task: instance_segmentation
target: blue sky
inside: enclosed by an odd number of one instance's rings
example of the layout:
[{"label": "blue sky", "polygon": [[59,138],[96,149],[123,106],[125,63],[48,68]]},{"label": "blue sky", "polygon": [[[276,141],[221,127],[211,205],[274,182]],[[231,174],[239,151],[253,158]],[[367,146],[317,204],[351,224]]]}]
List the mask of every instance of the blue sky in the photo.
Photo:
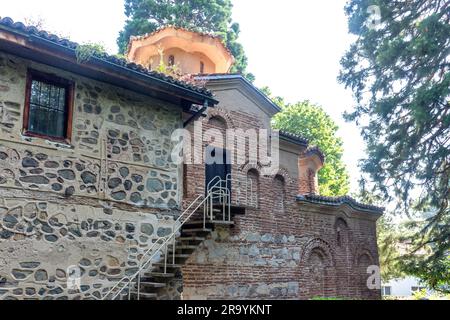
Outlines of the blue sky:
[{"label": "blue sky", "polygon": [[[249,71],[256,74],[256,86],[269,86],[274,94],[285,97],[287,101],[292,102],[308,99],[323,106],[341,128],[339,133],[345,143],[345,160],[352,178],[352,189],[356,191],[358,179],[360,175],[356,161],[364,156],[364,144],[355,125],[343,122],[342,113],[346,110],[350,110],[353,104],[352,95],[336,82],[339,69],[339,60],[352,40],[347,31],[347,21],[343,10],[346,0],[234,0],[234,20],[240,23],[242,31],[240,39],[245,48],[249,61]],[[69,37],[76,42],[101,42],[113,53],[117,51],[116,38],[124,23],[123,0],[79,0],[75,1],[59,0],[15,0],[2,3],[0,17],[9,16],[16,20],[23,20],[27,17],[42,18],[47,29]]]}]

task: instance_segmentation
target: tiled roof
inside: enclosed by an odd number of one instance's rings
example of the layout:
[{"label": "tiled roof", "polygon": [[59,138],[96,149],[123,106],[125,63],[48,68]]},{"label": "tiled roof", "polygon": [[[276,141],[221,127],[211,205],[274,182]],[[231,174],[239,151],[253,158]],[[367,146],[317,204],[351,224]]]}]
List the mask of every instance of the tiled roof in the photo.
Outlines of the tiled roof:
[{"label": "tiled roof", "polygon": [[[150,70],[141,65],[133,63],[129,63],[127,60],[111,55],[104,53],[94,53],[95,58],[99,59],[119,67],[125,68],[131,71],[136,72],[142,75],[151,77],[155,79],[161,80],[169,84],[177,86],[206,96],[212,98],[212,94],[209,90],[180,81],[170,76]],[[34,36],[71,50],[75,50],[81,45],[68,39],[64,39],[32,26],[27,26],[20,22],[15,22],[9,17],[0,18],[0,29],[6,29],[31,36]]]},{"label": "tiled roof", "polygon": [[338,206],[346,204],[352,207],[357,210],[373,212],[374,213],[381,214],[384,212],[385,208],[369,205],[357,202],[356,200],[348,196],[340,197],[328,197],[316,195],[299,195],[296,200],[317,204],[321,204],[334,206]]},{"label": "tiled roof", "polygon": [[306,146],[310,143],[309,142],[307,139],[300,136],[286,131],[280,130],[280,137],[288,138],[289,139],[293,140],[298,143],[302,144]]},{"label": "tiled roof", "polygon": [[311,147],[309,147],[306,152],[306,155],[314,154],[318,155],[323,163],[325,162],[325,155],[319,147],[315,146]]},{"label": "tiled roof", "polygon": [[242,74],[238,73],[217,73],[213,74],[199,74],[195,75],[196,78],[200,80],[204,80],[208,81],[213,80],[229,80],[238,79],[243,81],[268,103],[271,107],[271,108],[277,112],[281,112],[281,108],[277,105],[250,81],[244,76]]}]

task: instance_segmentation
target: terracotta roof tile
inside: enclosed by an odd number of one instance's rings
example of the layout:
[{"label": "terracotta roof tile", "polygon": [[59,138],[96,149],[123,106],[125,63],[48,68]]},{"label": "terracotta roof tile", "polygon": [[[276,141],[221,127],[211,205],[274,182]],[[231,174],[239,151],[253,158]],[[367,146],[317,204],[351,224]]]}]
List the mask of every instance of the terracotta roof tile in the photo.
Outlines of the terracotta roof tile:
[{"label": "terracotta roof tile", "polygon": [[[120,66],[143,75],[152,77],[166,82],[198,93],[212,98],[212,93],[205,88],[199,87],[176,79],[170,76],[150,70],[141,65],[134,63],[130,63],[125,59],[104,53],[97,53],[93,55],[97,58],[118,66]],[[25,33],[27,35],[35,36],[72,50],[75,50],[81,45],[66,39],[61,38],[44,30],[40,30],[34,26],[27,26],[20,22],[14,22],[14,20],[8,17],[0,18],[0,28],[5,27],[17,32]]]},{"label": "terracotta roof tile", "polygon": [[358,202],[353,198],[348,196],[340,197],[328,197],[317,195],[299,195],[296,200],[317,204],[321,204],[334,206],[338,206],[346,204],[352,207],[357,210],[373,212],[378,214],[382,214],[385,210],[385,208],[383,208]]},{"label": "terracotta roof tile", "polygon": [[280,130],[280,137],[284,137],[290,139],[291,139],[299,143],[307,146],[309,143],[309,141],[307,139],[300,136],[286,131]]}]

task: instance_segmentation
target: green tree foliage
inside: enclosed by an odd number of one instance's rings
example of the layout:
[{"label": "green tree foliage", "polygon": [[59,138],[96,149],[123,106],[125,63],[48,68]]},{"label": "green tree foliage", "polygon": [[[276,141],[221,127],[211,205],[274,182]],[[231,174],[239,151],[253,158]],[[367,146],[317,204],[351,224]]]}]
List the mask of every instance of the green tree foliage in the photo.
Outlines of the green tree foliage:
[{"label": "green tree foliage", "polygon": [[399,247],[401,243],[401,237],[402,235],[398,229],[397,225],[392,222],[392,218],[386,213],[383,217],[378,220],[377,225],[377,236],[382,280],[386,282],[395,279],[403,278],[405,274],[401,265],[401,255],[399,251]]},{"label": "green tree foliage", "polygon": [[92,57],[96,56],[100,56],[106,54],[106,50],[103,44],[95,43],[89,42],[91,43],[87,43],[79,45],[76,49],[76,53],[77,61],[80,63],[85,63],[89,61]]},{"label": "green tree foliage", "polygon": [[[350,0],[346,7],[350,30],[357,38],[341,61],[342,70],[338,80],[353,90],[357,103],[354,112],[346,115],[348,120],[363,123],[362,132],[367,144],[367,160],[363,161],[362,169],[369,174],[386,200],[400,199],[399,208],[403,210],[434,210],[434,214],[429,217],[419,234],[412,240],[416,249],[426,246],[432,250],[431,254],[420,262],[415,259],[409,265],[408,271],[425,277],[434,289],[445,283],[449,284],[448,257],[450,246],[450,213],[448,203],[450,196],[450,9],[450,1],[434,0]],[[371,24],[379,18],[371,16],[371,5],[378,6],[380,15],[379,24]],[[442,272],[446,267],[448,272]]]},{"label": "green tree foliage", "polygon": [[[394,213],[387,211],[377,222],[377,239],[380,265],[381,269],[381,276],[383,281],[387,282],[393,279],[403,278],[405,275],[402,268],[401,260],[400,247],[405,236],[402,226],[393,222]],[[360,186],[359,192],[353,196],[361,202],[377,206],[383,206],[383,199],[377,195],[369,191],[367,186],[368,182],[364,177],[359,180]]]},{"label": "green tree foliage", "polygon": [[343,152],[343,142],[341,138],[337,136],[338,127],[328,114],[319,106],[312,104],[308,101],[305,101],[294,104],[284,104],[282,97],[273,99],[282,106],[282,111],[274,117],[274,128],[297,134],[310,140],[311,145],[316,145],[323,151],[326,156],[326,162],[324,167],[319,174],[319,185],[321,194],[327,196],[339,196],[346,195],[349,190],[349,177],[345,165],[342,160]]},{"label": "green tree foliage", "polygon": [[210,33],[220,36],[232,53],[236,60],[232,72],[238,72],[246,75],[249,80],[253,81],[255,76],[246,73],[247,63],[247,59],[242,45],[237,41],[240,33],[240,28],[238,23],[232,23],[232,4],[231,0],[125,0],[125,12],[127,19],[124,29],[120,33],[117,41],[120,53],[125,53],[127,49],[130,37],[152,32],[162,27],[169,25],[185,28],[192,31]]}]

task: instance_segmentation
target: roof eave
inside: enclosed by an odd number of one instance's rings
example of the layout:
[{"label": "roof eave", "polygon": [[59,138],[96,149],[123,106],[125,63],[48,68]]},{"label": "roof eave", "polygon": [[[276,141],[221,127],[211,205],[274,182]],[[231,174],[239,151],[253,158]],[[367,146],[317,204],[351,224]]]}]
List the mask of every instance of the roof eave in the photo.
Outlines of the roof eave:
[{"label": "roof eave", "polygon": [[200,80],[214,81],[227,80],[235,80],[242,81],[258,95],[260,99],[270,106],[270,107],[274,113],[278,113],[283,110],[277,105],[247,79],[243,75],[239,74],[211,74],[209,75],[198,75],[196,78]]},{"label": "roof eave", "polygon": [[344,200],[340,199],[335,201],[319,200],[308,199],[308,197],[303,195],[298,195],[296,199],[298,201],[311,204],[324,206],[331,207],[340,207],[347,206],[356,211],[356,212],[360,212],[367,213],[373,215],[378,219],[380,217],[384,214],[385,208],[376,207],[362,204],[355,202],[357,201]]},{"label": "roof eave", "polygon": [[289,137],[284,135],[280,132],[279,136],[280,140],[281,140],[292,143],[296,145],[298,145],[307,148],[308,146],[308,141],[305,141]]},{"label": "roof eave", "polygon": [[[211,96],[186,88],[182,87],[176,83],[172,83],[147,74],[141,73],[94,56],[87,62],[83,63],[79,63],[76,58],[76,50],[62,45],[44,38],[15,29],[4,25],[0,25],[0,42],[3,42],[2,50],[28,59],[54,66],[58,68],[62,68],[66,67],[67,71],[95,78],[100,81],[110,80],[111,84],[123,87],[132,91],[135,85],[141,87],[140,93],[153,95],[148,90],[158,91],[160,96],[165,95],[170,99],[177,99],[203,105],[206,101],[209,106],[213,106],[219,102]],[[29,52],[35,53],[32,56]],[[47,55],[46,59],[42,58]]]}]

